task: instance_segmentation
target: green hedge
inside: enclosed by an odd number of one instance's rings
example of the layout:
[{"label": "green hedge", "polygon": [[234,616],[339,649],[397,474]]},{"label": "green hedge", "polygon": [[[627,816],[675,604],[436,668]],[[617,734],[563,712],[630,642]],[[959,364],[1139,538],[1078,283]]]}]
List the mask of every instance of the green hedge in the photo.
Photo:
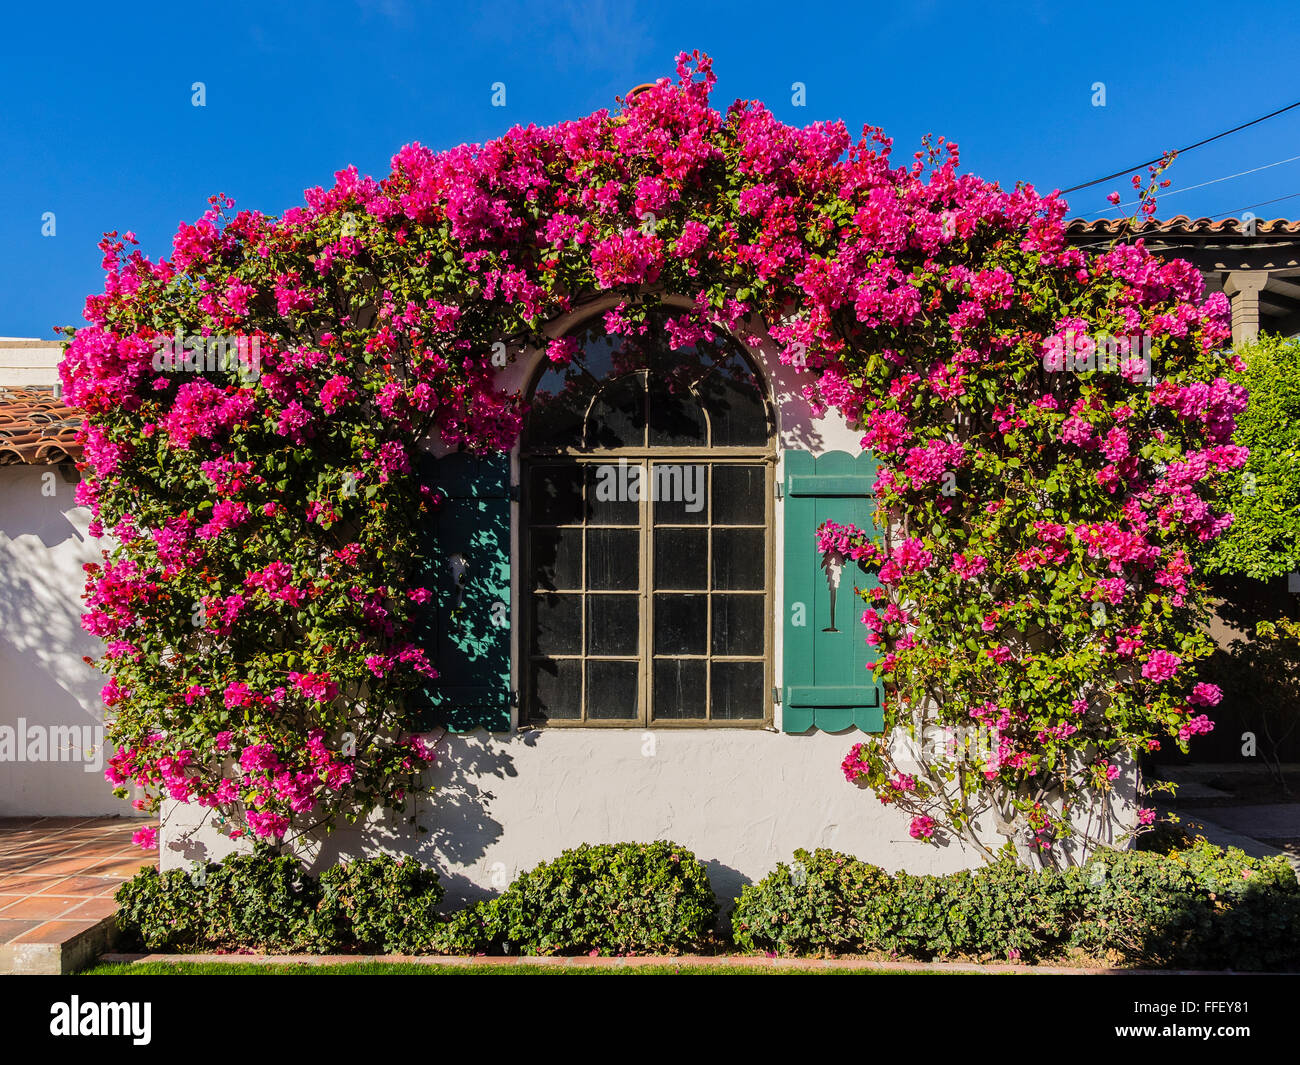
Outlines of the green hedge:
[{"label": "green hedge", "polygon": [[579,847],[518,877],[502,896],[468,907],[445,919],[436,912],[443,893],[437,875],[414,862],[382,857],[338,865],[314,879],[288,857],[235,856],[192,872],[144,870],[118,890],[119,925],[150,950],[192,951],[256,946],[274,952],[335,952],[349,950],[408,953],[682,953],[710,947],[718,908],[704,867],[690,851],[668,841]]},{"label": "green hedge", "polygon": [[877,867],[831,851],[797,851],[792,865],[782,864],[761,882],[744,888],[732,916],[734,942],[743,949],[792,954],[885,953],[912,958],[950,957],[1039,959],[1077,954],[1124,963],[1208,968],[1275,969],[1300,967],[1300,885],[1285,858],[1252,859],[1236,848],[1224,850],[1199,841],[1183,850],[1162,854],[1145,851],[1102,851],[1084,866],[1060,872],[1034,872],[1006,861],[978,870],[939,876],[890,875]]},{"label": "green hedge", "polygon": [[372,952],[412,954],[432,950],[441,922],[438,906],[444,893],[437,874],[414,861],[400,861],[385,856],[341,864],[327,869],[320,878],[322,897],[319,913],[340,941],[353,943]]},{"label": "green hedge", "polygon": [[570,953],[633,954],[673,954],[705,950],[710,945],[718,908],[703,865],[688,849],[663,840],[648,844],[583,845],[518,877],[503,894],[454,914],[443,933],[440,944],[446,953],[516,953],[534,955]]},{"label": "green hedge", "polygon": [[[885,954],[908,958],[1041,959],[1092,958],[1130,965],[1279,970],[1300,968],[1300,886],[1285,858],[1252,859],[1236,848],[1220,849],[1200,840],[1161,853],[1147,850],[1101,852],[1082,868],[1034,873],[1009,861],[944,876],[897,875],[831,850],[799,851],[760,882],[744,888],[731,918],[732,940],[739,949],[792,955]],[[519,876],[502,895],[443,916],[437,910],[443,894],[437,874],[413,862],[384,857],[344,863],[312,878],[289,857],[237,856],[192,872],[144,870],[118,891],[120,925],[151,950],[184,951],[257,947],[270,951],[489,954],[673,954],[729,948],[714,933],[718,910],[704,867],[691,852],[668,841],[578,847]]]},{"label": "green hedge", "polygon": [[144,869],[116,891],[118,925],[150,950],[195,951],[258,946],[273,952],[331,951],[341,946],[329,924],[317,918],[321,897],[318,880],[304,873],[297,861],[287,856],[233,855],[221,863],[161,873],[155,868]]},{"label": "green hedge", "polygon": [[162,873],[153,868],[143,870],[117,890],[119,927],[150,950],[195,951],[257,947],[273,952],[329,953],[350,950],[410,953],[429,949],[440,920],[435,909],[443,894],[437,874],[413,861],[402,862],[386,856],[355,861],[330,868],[318,879],[304,872],[296,860],[287,856],[234,855],[219,863]]}]

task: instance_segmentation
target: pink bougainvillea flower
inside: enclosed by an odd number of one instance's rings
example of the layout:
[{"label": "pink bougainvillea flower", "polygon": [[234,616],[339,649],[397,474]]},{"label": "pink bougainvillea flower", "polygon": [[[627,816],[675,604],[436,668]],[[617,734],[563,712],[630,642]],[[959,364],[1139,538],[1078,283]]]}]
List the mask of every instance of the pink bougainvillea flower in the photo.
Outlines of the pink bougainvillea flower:
[{"label": "pink bougainvillea flower", "polygon": [[933,836],[936,825],[935,820],[926,814],[912,818],[909,828],[909,834],[915,839],[929,839]]}]

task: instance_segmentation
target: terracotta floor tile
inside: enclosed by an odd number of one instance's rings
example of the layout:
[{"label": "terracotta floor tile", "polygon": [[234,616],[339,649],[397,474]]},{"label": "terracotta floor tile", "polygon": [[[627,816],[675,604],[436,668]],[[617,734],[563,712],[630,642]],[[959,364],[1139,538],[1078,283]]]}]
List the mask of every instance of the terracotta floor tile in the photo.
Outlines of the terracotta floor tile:
[{"label": "terracotta floor tile", "polygon": [[101,837],[101,842],[106,846],[111,846],[119,849],[129,847],[136,846],[132,841],[133,832],[109,837]]},{"label": "terracotta floor tile", "polygon": [[114,855],[113,860],[118,862],[137,861],[142,867],[156,865],[158,860],[157,851],[145,851],[138,847],[133,845]]},{"label": "terracotta floor tile", "polygon": [[35,894],[47,891],[67,878],[61,875],[36,875],[25,873],[21,873],[7,876],[0,877],[0,892],[9,893]]},{"label": "terracotta floor tile", "polygon": [[99,920],[113,915],[118,909],[116,902],[111,898],[93,898],[80,902],[60,916],[65,920],[73,920],[88,919]]},{"label": "terracotta floor tile", "polygon": [[26,897],[10,903],[0,913],[0,919],[35,920],[48,920],[60,918],[69,910],[79,904],[76,899],[49,895],[39,895]]},{"label": "terracotta floor tile", "polygon": [[62,853],[69,858],[91,858],[103,861],[117,857],[123,848],[120,844],[96,842],[70,848]]},{"label": "terracotta floor tile", "polygon": [[39,833],[32,832],[14,836],[8,836],[0,837],[0,855],[10,855],[39,843],[44,839],[48,838]]},{"label": "terracotta floor tile", "polygon": [[134,833],[151,822],[145,819],[60,817],[0,819],[0,942],[63,943],[94,927],[117,910],[113,895],[123,882],[143,868],[157,865],[158,853],[142,851],[130,841]]},{"label": "terracotta floor tile", "polygon": [[45,859],[31,866],[29,872],[45,875],[61,874],[66,875],[80,875],[89,874],[93,867],[104,864],[109,861],[101,856],[91,856],[84,858],[72,856],[59,858]]},{"label": "terracotta floor tile", "polygon": [[11,942],[20,943],[64,943],[81,933],[96,926],[100,920],[54,920],[43,922],[36,927],[15,937]]},{"label": "terracotta floor tile", "polygon": [[35,920],[10,920],[0,919],[0,943],[9,943],[20,935],[40,926],[43,922]]},{"label": "terracotta floor tile", "polygon": [[109,862],[82,871],[82,875],[103,877],[108,876],[116,876],[124,878],[132,877],[143,868],[156,864],[157,858],[148,858],[144,860],[136,859],[115,859]]},{"label": "terracotta floor tile", "polygon": [[[43,890],[29,893],[83,898],[103,896],[111,896],[123,882],[117,877],[75,876],[66,878],[54,878]],[[0,884],[0,891],[7,890]]]},{"label": "terracotta floor tile", "polygon": [[68,850],[66,847],[55,844],[23,847],[3,856],[5,860],[25,859],[31,863],[58,857],[65,856]]},{"label": "terracotta floor tile", "polygon": [[31,868],[32,873],[60,873],[72,876],[88,873],[92,866],[102,865],[106,862],[121,861],[110,854],[60,854],[60,856],[45,858]]}]

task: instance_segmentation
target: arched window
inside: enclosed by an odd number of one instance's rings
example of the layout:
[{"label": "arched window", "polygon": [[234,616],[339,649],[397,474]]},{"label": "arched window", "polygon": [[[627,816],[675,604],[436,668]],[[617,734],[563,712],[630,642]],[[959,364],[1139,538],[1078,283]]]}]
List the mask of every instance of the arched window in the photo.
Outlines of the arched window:
[{"label": "arched window", "polygon": [[568,366],[544,365],[535,378],[523,440],[524,720],[557,725],[761,725],[771,720],[771,606],[774,422],[763,384],[744,350],[728,338],[671,350],[663,326],[651,326],[644,337],[609,335],[597,320],[577,332],[581,348]]}]

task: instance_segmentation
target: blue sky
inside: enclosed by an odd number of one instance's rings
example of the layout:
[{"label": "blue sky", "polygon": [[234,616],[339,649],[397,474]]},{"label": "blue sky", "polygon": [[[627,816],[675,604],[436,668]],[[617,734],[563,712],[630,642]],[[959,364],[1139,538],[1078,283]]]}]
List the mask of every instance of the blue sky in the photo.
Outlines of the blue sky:
[{"label": "blue sky", "polygon": [[[54,325],[79,323],[84,296],[101,288],[97,239],[107,229],[134,230],[151,256],[167,253],[177,224],[201,214],[208,194],[225,191],[240,205],[278,214],[348,163],[380,178],[397,148],[414,140],[436,147],[490,138],[516,123],[547,124],[614,105],[614,95],[672,71],[676,52],[700,48],[715,58],[715,106],[757,97],[789,123],[842,117],[855,135],[865,122],[885,127],[902,162],[927,131],[959,142],[964,168],[1008,185],[1023,179],[1046,191],[1093,179],[1300,100],[1300,79],[1290,58],[1300,52],[1300,8],[1291,0],[1234,5],[1183,0],[1143,18],[1139,5],[1114,1],[873,3],[502,0],[453,7],[410,0],[262,3],[24,6],[8,13],[0,75],[0,335],[51,338]],[[1167,198],[1160,214],[1300,216],[1300,197],[1254,206],[1300,192],[1300,159],[1269,167],[1300,154],[1299,109],[1188,154],[1174,165],[1170,192],[1258,167],[1269,168]],[[1071,196],[1071,213],[1095,216],[1119,180]],[[493,82],[505,82],[507,107],[490,106]],[[206,107],[191,106],[191,84],[205,82]],[[806,85],[806,107],[792,106],[791,85]],[[55,212],[55,236],[41,236],[44,212]],[[1106,106],[1093,106],[1093,83],[1105,83]]]}]

